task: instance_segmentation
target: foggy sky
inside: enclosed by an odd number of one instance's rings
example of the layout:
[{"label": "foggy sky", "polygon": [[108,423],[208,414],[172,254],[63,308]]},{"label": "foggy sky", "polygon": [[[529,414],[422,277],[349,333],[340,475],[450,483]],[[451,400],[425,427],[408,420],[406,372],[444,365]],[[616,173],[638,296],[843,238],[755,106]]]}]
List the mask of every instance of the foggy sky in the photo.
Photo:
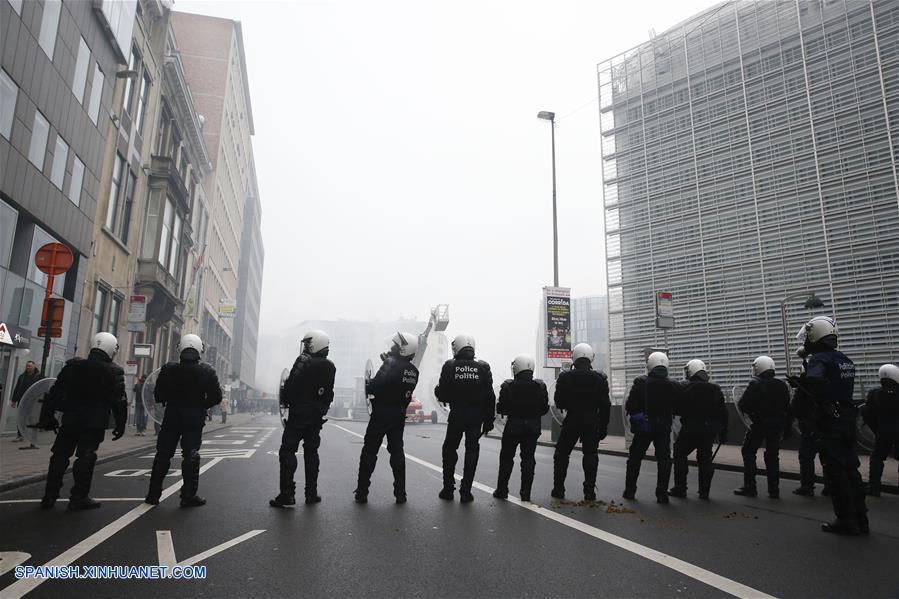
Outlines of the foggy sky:
[{"label": "foggy sky", "polygon": [[[540,109],[557,112],[556,147],[559,227],[560,285],[572,287],[572,296],[605,293],[601,171],[596,64],[647,40],[652,27],[659,33],[717,2],[710,0],[608,2],[410,1],[233,2],[177,0],[175,9],[242,20],[256,135],[253,140],[263,214],[265,262],[260,331],[261,339],[307,319],[392,319],[402,316],[426,319],[431,305],[450,303],[450,336],[463,331],[476,336],[479,357],[492,362],[498,380],[509,376],[509,362],[517,353],[534,353],[541,287],[552,284],[550,123],[535,118]],[[276,381],[256,380],[257,387],[275,387]]]}]

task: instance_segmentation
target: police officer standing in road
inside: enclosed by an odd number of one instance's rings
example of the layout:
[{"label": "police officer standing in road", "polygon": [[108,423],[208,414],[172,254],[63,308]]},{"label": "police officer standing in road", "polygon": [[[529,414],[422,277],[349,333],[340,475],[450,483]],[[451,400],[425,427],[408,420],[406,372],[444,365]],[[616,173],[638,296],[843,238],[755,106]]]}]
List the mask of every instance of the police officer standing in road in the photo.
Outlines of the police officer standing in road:
[{"label": "police officer standing in road", "polygon": [[296,456],[301,440],[303,444],[305,473],[305,504],[313,504],[321,502],[317,487],[319,464],[320,431],[326,421],[325,417],[334,398],[335,365],[327,358],[329,351],[329,337],[324,331],[312,330],[304,335],[302,342],[302,352],[295,362],[280,394],[280,403],[290,408],[279,451],[280,473],[280,493],[268,503],[273,507],[282,507],[296,504],[294,475],[298,464]]},{"label": "police officer standing in road", "polygon": [[674,485],[669,491],[670,496],[684,499],[687,495],[688,456],[695,450],[698,466],[698,494],[701,499],[708,500],[714,469],[712,461],[714,441],[717,435],[719,443],[725,443],[727,439],[728,425],[728,416],[723,393],[718,385],[709,381],[709,376],[705,363],[697,358],[687,362],[684,370],[687,382],[674,407],[674,413],[681,418],[681,428],[674,445]]},{"label": "police officer standing in road", "polygon": [[797,387],[798,414],[811,424],[823,465],[824,476],[829,487],[836,520],[821,525],[824,532],[853,535],[869,532],[864,488],[859,470],[860,462],[855,448],[857,410],[853,403],[855,365],[847,356],[837,350],[838,334],[835,322],[830,317],[819,316],[808,321],[798,335],[808,353],[805,369],[801,377],[790,377],[790,382]]},{"label": "police officer standing in road", "polygon": [[499,469],[497,487],[493,494],[495,498],[504,499],[508,498],[508,484],[513,469],[516,450],[520,447],[521,475],[520,497],[522,501],[530,501],[531,490],[534,477],[535,463],[535,452],[541,429],[541,416],[549,411],[547,387],[542,380],[533,378],[535,362],[530,356],[521,354],[511,362],[513,378],[502,383],[497,404],[497,412],[508,417],[503,431],[499,461]]},{"label": "police officer standing in road", "polygon": [[891,453],[899,461],[899,366],[892,364],[884,364],[878,371],[881,387],[869,391],[862,413],[865,422],[875,434],[874,448],[870,456],[869,467],[869,483],[866,489],[868,495],[879,498],[881,481],[885,461]]},{"label": "police officer standing in road", "polygon": [[[803,414],[801,404],[802,396],[794,395],[790,405],[790,418],[797,421],[800,433],[800,443],[798,451],[798,458],[800,469],[800,486],[793,490],[793,494],[803,496],[814,496],[815,483],[816,479],[815,470],[815,459],[817,455],[820,461],[819,449],[815,437],[812,423],[810,421],[811,413]],[[795,354],[803,360],[803,369],[807,362],[808,353],[805,347],[800,347]],[[826,479],[823,486],[822,495],[828,496],[830,493]]]},{"label": "police officer standing in road", "polygon": [[440,402],[450,406],[446,437],[442,449],[443,487],[439,494],[440,499],[453,500],[455,485],[454,473],[458,457],[457,451],[463,435],[465,436],[465,454],[462,481],[460,485],[460,501],[464,503],[473,501],[471,489],[479,457],[479,437],[492,429],[495,416],[495,395],[490,367],[487,363],[475,358],[475,339],[469,335],[461,334],[456,336],[451,345],[454,357],[443,364],[435,395]]},{"label": "police officer standing in road", "polygon": [[573,368],[559,374],[553,399],[557,408],[566,412],[554,454],[554,469],[552,497],[562,500],[565,496],[565,483],[570,455],[576,443],[580,439],[583,456],[582,461],[584,476],[583,489],[585,501],[596,500],[596,479],[598,467],[598,446],[600,441],[606,437],[610,414],[609,386],[606,376],[591,367],[595,354],[590,344],[579,343],[572,350]]},{"label": "police officer standing in road", "polygon": [[668,356],[662,352],[653,352],[648,356],[646,365],[647,375],[637,377],[634,381],[625,404],[625,409],[629,417],[631,430],[633,437],[627,462],[626,481],[623,497],[627,499],[635,499],[636,487],[642,461],[650,444],[654,446],[657,465],[657,474],[656,497],[659,503],[668,504],[668,483],[670,479],[671,467],[670,440],[674,407],[682,390],[679,384],[668,378]]},{"label": "police officer standing in road", "polygon": [[750,419],[751,424],[745,436],[741,451],[744,465],[744,485],[740,488],[733,491],[735,495],[751,497],[757,497],[756,476],[756,460],[758,448],[765,445],[764,458],[766,472],[768,494],[770,498],[779,498],[779,453],[781,440],[788,438],[792,434],[790,412],[790,392],[786,383],[775,377],[775,363],[769,356],[759,356],[753,361],[752,368],[753,377],[738,401],[737,408]]},{"label": "police officer standing in road", "polygon": [[55,430],[57,425],[54,415],[55,411],[63,412],[62,422],[51,450],[45,493],[40,505],[44,510],[54,507],[63,483],[63,477],[73,453],[76,457],[72,470],[74,481],[68,506],[69,510],[99,508],[101,503],[89,497],[98,448],[104,438],[111,413],[115,422],[112,440],[118,440],[124,434],[127,418],[127,405],[123,369],[112,361],[118,349],[118,340],[109,332],[99,332],[93,338],[87,359],[76,358],[68,361],[58,376],[42,408],[38,429]]},{"label": "police officer standing in road", "polygon": [[355,502],[366,504],[372,475],[383,438],[387,436],[387,448],[394,477],[394,496],[397,504],[401,504],[407,501],[405,481],[405,458],[403,450],[403,436],[406,412],[418,381],[419,371],[412,362],[418,348],[418,336],[398,331],[391,339],[392,345],[388,353],[382,356],[383,363],[376,375],[366,383],[366,393],[371,396],[372,413],[366,431],[360,458],[357,487],[355,491]]},{"label": "police officer standing in road", "polygon": [[185,507],[203,506],[207,500],[197,495],[200,472],[200,450],[206,410],[222,401],[222,390],[215,370],[209,365],[200,361],[204,348],[201,338],[193,333],[182,336],[178,346],[180,361],[167,363],[162,367],[154,389],[155,402],[165,407],[162,424],[159,432],[149,488],[145,502],[156,506],[160,500],[164,479],[169,470],[171,460],[180,441],[182,452],[182,472],[183,484],[180,494],[180,506]]}]

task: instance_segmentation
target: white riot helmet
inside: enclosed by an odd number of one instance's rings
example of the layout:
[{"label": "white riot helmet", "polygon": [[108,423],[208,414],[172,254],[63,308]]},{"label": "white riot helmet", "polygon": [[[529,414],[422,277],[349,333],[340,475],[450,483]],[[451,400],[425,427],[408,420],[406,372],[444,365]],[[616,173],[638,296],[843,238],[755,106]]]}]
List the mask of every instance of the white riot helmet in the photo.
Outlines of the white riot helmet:
[{"label": "white riot helmet", "polygon": [[464,348],[470,348],[473,352],[475,349],[475,339],[470,335],[462,333],[456,336],[452,341],[451,346],[454,356],[457,356]]},{"label": "white riot helmet", "polygon": [[316,354],[329,347],[329,337],[324,331],[318,330],[311,330],[304,335],[301,341],[303,352],[310,354]]},{"label": "white riot helmet", "polygon": [[878,377],[880,381],[891,380],[898,384],[899,384],[899,366],[892,364],[883,364],[878,371]]},{"label": "white riot helmet", "polygon": [[701,360],[697,359],[693,359],[688,361],[684,368],[685,376],[688,380],[695,376],[701,372],[707,373],[707,369],[705,363]]},{"label": "white riot helmet", "polygon": [[113,359],[119,349],[119,345],[116,337],[110,333],[106,332],[99,332],[93,336],[91,343],[91,349],[97,349],[103,352],[111,359]]},{"label": "white riot helmet", "polygon": [[807,322],[797,334],[797,338],[800,343],[817,343],[829,336],[838,337],[837,325],[832,318],[825,316],[816,316]]},{"label": "white riot helmet", "polygon": [[414,356],[418,349],[418,336],[405,332],[396,332],[391,338],[391,351],[400,356],[407,357]]},{"label": "white riot helmet", "polygon": [[651,372],[655,368],[661,366],[667,369],[669,364],[668,356],[663,352],[658,352],[658,351],[650,354],[647,359],[646,367],[647,373]]},{"label": "white riot helmet", "polygon": [[586,359],[592,363],[595,357],[595,353],[592,347],[586,343],[579,343],[573,348],[572,355],[572,361],[575,362],[580,359]]},{"label": "white riot helmet", "polygon": [[529,371],[533,373],[535,366],[535,361],[531,356],[524,354],[520,354],[514,358],[511,364],[511,368],[513,376],[517,376],[519,373]]},{"label": "white riot helmet", "polygon": [[775,363],[773,359],[768,356],[763,355],[756,358],[752,364],[752,374],[757,377],[766,372],[775,370]]},{"label": "white riot helmet", "polygon": [[178,351],[180,356],[185,350],[195,350],[198,354],[202,354],[205,349],[204,343],[198,335],[194,334],[187,334],[182,336],[178,345]]}]

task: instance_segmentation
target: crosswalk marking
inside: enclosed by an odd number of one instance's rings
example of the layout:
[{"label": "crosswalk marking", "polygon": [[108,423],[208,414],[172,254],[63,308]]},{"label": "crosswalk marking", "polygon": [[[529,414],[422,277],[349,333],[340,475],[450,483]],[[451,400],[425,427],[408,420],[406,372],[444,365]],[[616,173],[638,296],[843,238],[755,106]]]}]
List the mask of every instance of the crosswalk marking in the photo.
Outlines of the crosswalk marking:
[{"label": "crosswalk marking", "polygon": [[[257,449],[243,448],[217,448],[201,448],[200,451],[201,458],[251,458]],[[139,456],[144,459],[153,459],[155,454]]]}]

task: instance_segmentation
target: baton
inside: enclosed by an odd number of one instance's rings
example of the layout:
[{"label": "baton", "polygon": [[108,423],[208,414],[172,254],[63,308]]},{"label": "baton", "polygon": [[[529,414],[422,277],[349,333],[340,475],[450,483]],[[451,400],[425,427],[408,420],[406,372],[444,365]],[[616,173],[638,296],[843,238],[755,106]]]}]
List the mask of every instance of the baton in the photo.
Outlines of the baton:
[{"label": "baton", "polygon": [[711,461],[714,461],[715,457],[716,457],[718,452],[723,444],[724,443],[719,443],[712,456]]}]

